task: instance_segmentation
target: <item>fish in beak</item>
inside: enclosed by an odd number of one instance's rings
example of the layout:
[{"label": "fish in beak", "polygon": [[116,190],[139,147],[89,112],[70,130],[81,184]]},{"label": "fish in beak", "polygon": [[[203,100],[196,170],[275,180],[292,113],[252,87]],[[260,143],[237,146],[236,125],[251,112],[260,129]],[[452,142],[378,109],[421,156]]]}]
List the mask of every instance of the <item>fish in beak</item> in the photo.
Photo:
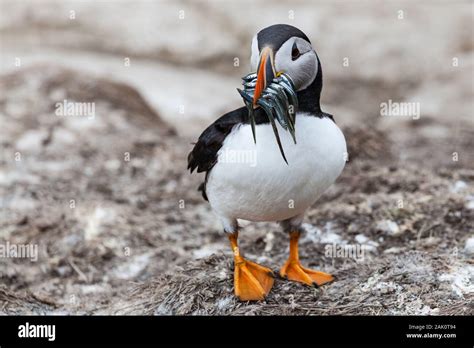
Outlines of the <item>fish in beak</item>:
[{"label": "fish in beak", "polygon": [[256,142],[256,130],[255,109],[261,107],[267,116],[274,132],[280,151],[284,160],[288,164],[281,142],[277,127],[275,122],[275,118],[285,130],[289,131],[296,145],[295,128],[295,116],[298,105],[297,95],[291,78],[282,72],[276,73],[274,63],[274,51],[269,47],[265,47],[261,50],[260,59],[256,73],[251,73],[243,78],[244,90],[237,89],[244,101],[249,113],[249,119],[255,144]]}]

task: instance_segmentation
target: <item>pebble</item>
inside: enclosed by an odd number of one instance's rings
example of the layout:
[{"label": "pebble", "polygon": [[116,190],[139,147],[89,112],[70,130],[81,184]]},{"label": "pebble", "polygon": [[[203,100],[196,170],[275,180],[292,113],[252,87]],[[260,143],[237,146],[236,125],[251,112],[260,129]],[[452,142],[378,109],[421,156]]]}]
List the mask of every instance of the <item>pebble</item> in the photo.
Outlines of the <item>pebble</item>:
[{"label": "pebble", "polygon": [[468,186],[465,181],[459,180],[455,182],[455,183],[451,189],[452,192],[457,193],[464,190]]},{"label": "pebble", "polygon": [[360,244],[364,244],[369,240],[366,236],[362,234],[359,234],[355,236],[355,241]]},{"label": "pebble", "polygon": [[401,233],[399,227],[397,223],[391,220],[381,220],[383,221],[379,221],[377,225],[377,229],[389,235],[394,236],[398,235]]},{"label": "pebble", "polygon": [[466,241],[464,249],[464,253],[470,256],[473,256],[474,254],[474,237],[471,237],[466,240]]}]

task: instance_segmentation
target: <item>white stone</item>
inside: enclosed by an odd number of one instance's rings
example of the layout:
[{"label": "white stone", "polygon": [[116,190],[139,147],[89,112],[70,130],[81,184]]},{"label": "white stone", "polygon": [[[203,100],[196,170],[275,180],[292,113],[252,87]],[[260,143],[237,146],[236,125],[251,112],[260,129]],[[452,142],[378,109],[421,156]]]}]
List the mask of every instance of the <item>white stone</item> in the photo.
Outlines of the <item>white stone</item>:
[{"label": "white stone", "polygon": [[457,193],[467,188],[467,186],[466,182],[459,180],[455,182],[455,183],[451,189],[452,192]]},{"label": "white stone", "polygon": [[471,256],[474,255],[474,237],[469,237],[471,238],[467,239],[465,244],[464,251],[467,255]]},{"label": "white stone", "polygon": [[47,134],[42,130],[31,130],[26,132],[20,137],[16,143],[16,149],[21,152],[24,151],[33,152],[37,152],[41,151],[42,145],[43,140],[46,138]]},{"label": "white stone", "polygon": [[369,240],[366,236],[362,234],[359,234],[355,236],[355,241],[360,244],[368,243],[366,242]]},{"label": "white stone", "polygon": [[394,236],[400,234],[400,230],[398,224],[395,222],[391,220],[381,220],[383,221],[379,221],[377,225],[377,229],[389,235]]}]

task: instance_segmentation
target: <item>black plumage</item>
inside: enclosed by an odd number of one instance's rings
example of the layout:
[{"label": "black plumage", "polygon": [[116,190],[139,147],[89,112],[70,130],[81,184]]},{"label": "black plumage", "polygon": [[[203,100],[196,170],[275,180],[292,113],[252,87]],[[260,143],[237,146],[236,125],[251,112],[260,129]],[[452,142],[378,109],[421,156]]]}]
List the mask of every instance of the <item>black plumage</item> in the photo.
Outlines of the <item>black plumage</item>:
[{"label": "black plumage", "polygon": [[[205,185],[207,181],[207,175],[217,161],[217,154],[221,147],[227,135],[230,133],[234,126],[241,124],[249,124],[248,111],[246,107],[242,107],[225,114],[218,119],[204,130],[204,131],[200,136],[192,151],[188,154],[188,169],[192,172],[197,169],[197,173],[206,172],[206,181],[200,185],[199,190],[203,193],[203,198],[207,200],[207,197],[205,191]],[[268,123],[268,119],[262,109],[255,110],[256,124]]]},{"label": "black plumage", "polygon": [[297,28],[289,25],[283,24],[276,24],[266,28],[262,30],[257,34],[258,46],[260,51],[264,46],[268,46],[272,47],[275,52],[289,39],[292,37],[297,37],[303,39],[308,42],[311,43],[307,36],[303,32]]}]

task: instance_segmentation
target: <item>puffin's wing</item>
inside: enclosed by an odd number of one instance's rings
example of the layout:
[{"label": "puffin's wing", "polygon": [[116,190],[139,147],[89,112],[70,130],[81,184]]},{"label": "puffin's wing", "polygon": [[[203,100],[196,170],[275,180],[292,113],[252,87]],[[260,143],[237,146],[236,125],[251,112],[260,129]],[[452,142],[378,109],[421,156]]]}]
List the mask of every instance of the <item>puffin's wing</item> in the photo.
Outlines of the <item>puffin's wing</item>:
[{"label": "puffin's wing", "polygon": [[199,186],[198,190],[200,190],[204,199],[208,200],[206,193],[206,185],[208,174],[217,161],[217,154],[227,136],[235,125],[248,122],[248,111],[246,107],[242,107],[223,115],[207,128],[205,130],[200,136],[192,151],[188,154],[188,168],[192,173],[197,167],[197,172],[206,172],[206,177],[204,182]]},{"label": "puffin's wing", "polygon": [[188,154],[188,169],[192,172],[197,168],[197,173],[210,171],[217,161],[217,153],[222,146],[224,140],[234,126],[240,123],[246,123],[248,120],[248,112],[246,107],[241,107],[222,116],[209,126],[204,131],[200,136],[192,151]]}]

